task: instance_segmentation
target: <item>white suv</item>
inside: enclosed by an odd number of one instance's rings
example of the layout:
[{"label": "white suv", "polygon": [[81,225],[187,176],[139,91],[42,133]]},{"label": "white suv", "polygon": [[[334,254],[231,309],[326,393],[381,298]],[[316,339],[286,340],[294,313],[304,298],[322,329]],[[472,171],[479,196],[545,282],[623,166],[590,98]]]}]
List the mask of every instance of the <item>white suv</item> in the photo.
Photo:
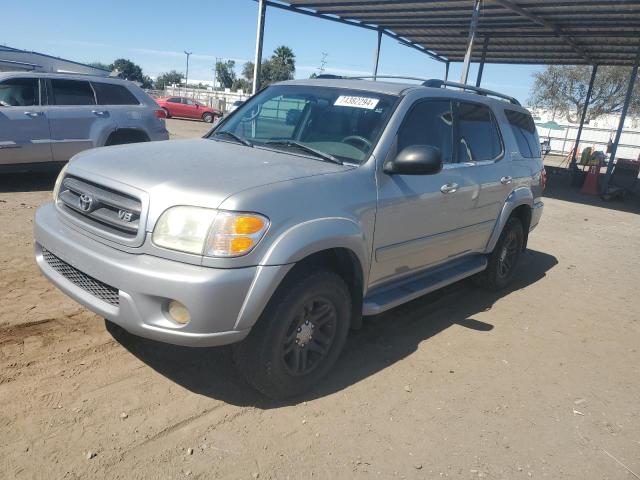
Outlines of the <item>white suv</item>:
[{"label": "white suv", "polygon": [[27,72],[13,73],[0,73],[0,170],[27,170],[53,163],[64,162],[80,151],[100,146],[168,139],[164,113],[150,96],[133,83],[125,80],[81,75],[40,74]]}]

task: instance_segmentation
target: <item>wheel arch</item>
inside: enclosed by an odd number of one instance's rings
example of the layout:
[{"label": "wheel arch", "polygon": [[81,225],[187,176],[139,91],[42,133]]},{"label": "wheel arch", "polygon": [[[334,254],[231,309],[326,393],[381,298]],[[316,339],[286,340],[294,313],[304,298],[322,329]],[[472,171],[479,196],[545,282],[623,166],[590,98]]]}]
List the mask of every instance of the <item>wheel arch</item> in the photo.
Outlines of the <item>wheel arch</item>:
[{"label": "wheel arch", "polygon": [[532,191],[528,188],[521,187],[512,191],[504,204],[485,249],[485,253],[490,253],[495,247],[506,224],[511,217],[516,216],[522,222],[525,236],[523,248],[526,248],[531,218],[531,213],[534,201]]},{"label": "wheel arch", "polygon": [[258,271],[238,317],[235,328],[240,329],[250,328],[255,323],[278,288],[286,288],[287,281],[295,276],[302,269],[327,269],[341,276],[350,289],[352,304],[351,328],[357,328],[361,325],[362,305],[369,265],[367,259],[365,237],[356,224],[348,219],[318,219],[317,220],[298,224],[275,241],[261,262]]},{"label": "wheel arch", "polygon": [[124,144],[128,143],[145,142],[150,141],[150,137],[143,129],[128,127],[124,128],[116,128],[108,134],[104,143],[105,146]]}]

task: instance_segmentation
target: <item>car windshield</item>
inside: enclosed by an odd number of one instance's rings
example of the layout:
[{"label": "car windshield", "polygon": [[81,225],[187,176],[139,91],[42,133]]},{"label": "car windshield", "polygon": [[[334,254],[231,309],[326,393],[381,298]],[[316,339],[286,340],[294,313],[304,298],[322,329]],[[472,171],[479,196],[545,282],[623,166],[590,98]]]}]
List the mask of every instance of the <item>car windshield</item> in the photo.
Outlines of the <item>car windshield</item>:
[{"label": "car windshield", "polygon": [[232,135],[248,141],[250,145],[286,150],[305,155],[336,159],[342,162],[360,163],[368,157],[398,101],[398,97],[365,91],[338,88],[295,85],[275,85],[266,89],[239,107],[232,115],[210,134],[210,138],[217,138],[232,141]]}]

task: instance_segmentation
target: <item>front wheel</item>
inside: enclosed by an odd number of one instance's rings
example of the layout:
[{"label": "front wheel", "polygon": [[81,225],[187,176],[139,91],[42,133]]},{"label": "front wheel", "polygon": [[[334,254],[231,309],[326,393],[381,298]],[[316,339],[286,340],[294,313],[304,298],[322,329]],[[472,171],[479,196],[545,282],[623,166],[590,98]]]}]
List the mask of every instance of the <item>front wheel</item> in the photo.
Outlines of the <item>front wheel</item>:
[{"label": "front wheel", "polygon": [[499,290],[506,287],[511,280],[514,274],[522,252],[524,243],[524,231],[522,223],[518,218],[513,217],[508,220],[496,245],[493,251],[489,256],[487,269],[473,277],[476,285],[492,290]]},{"label": "front wheel", "polygon": [[244,341],[234,346],[234,358],[237,369],[249,384],[271,398],[282,399],[300,394],[315,387],[329,371],[341,353],[349,330],[351,306],[349,289],[340,276],[328,271],[314,272],[298,272],[278,289],[249,335]]},{"label": "front wheel", "polygon": [[214,120],[214,116],[212,113],[206,112],[208,113],[204,113],[202,117],[202,120],[207,123],[212,123]]}]

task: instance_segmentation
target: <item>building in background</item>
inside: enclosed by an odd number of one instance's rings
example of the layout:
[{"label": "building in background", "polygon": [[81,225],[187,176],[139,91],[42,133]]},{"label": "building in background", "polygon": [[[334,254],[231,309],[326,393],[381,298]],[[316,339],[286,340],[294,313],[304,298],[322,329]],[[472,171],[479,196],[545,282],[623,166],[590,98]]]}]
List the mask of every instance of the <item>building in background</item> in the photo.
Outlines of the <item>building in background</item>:
[{"label": "building in background", "polygon": [[[549,139],[551,146],[551,152],[555,154],[568,155],[573,149],[579,125],[570,122],[566,119],[550,110],[530,108],[536,124],[539,136],[541,141]],[[606,152],[608,142],[613,139],[620,119],[620,114],[610,114],[601,116],[584,125],[578,150],[578,156],[585,147],[591,147],[596,151],[600,150]],[[640,157],[640,118],[628,115],[626,119],[617,153],[618,158],[634,160]],[[553,125],[551,128],[544,125]]]},{"label": "building in background", "polygon": [[29,71],[47,73],[69,73],[108,76],[112,72],[84,64],[36,52],[32,52],[21,50],[6,46],[0,45],[0,71]]}]

